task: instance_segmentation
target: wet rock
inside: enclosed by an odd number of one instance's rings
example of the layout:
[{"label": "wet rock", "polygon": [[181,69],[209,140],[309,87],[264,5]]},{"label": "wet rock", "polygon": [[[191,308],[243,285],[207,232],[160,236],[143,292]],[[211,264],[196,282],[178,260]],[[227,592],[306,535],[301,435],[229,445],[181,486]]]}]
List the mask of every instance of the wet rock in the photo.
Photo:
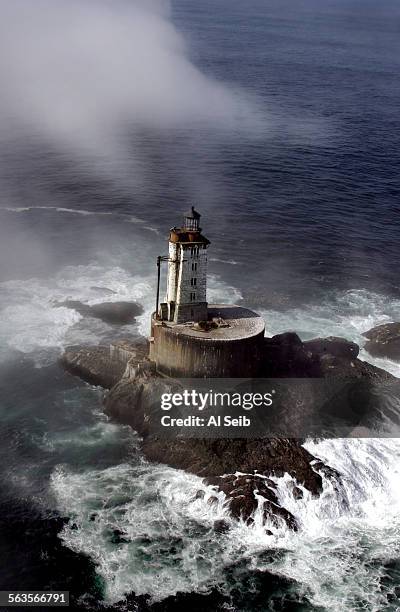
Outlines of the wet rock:
[{"label": "wet rock", "polygon": [[[68,350],[63,359],[63,366],[91,382],[95,379],[97,383],[111,389],[105,399],[105,413],[119,422],[130,425],[142,438],[141,446],[146,457],[152,461],[166,464],[196,474],[225,494],[232,515],[251,524],[256,510],[262,508],[263,518],[278,526],[283,522],[293,529],[297,528],[294,516],[284,508],[280,506],[272,476],[281,477],[287,473],[314,496],[322,491],[322,475],[334,482],[340,482],[338,474],[313,457],[302,445],[302,439],[285,437],[254,439],[192,439],[182,438],[162,439],[152,432],[149,425],[153,416],[159,417],[161,394],[182,390],[177,381],[159,376],[144,367],[142,373],[133,378],[120,378],[122,369],[114,371],[105,346],[91,349]],[[326,409],[331,408],[338,410],[344,405],[341,393],[332,397],[332,406],[325,407],[325,393],[340,377],[352,384],[362,381],[362,389],[355,406],[363,408],[369,387],[394,379],[390,374],[358,359],[355,355],[357,348],[341,339],[316,340],[309,348],[294,332],[266,339],[264,374],[284,378],[322,378],[319,400]],[[306,395],[305,390],[296,388],[287,398],[286,413],[291,422],[296,417],[294,407],[298,407],[298,418],[303,421],[311,410],[315,395]],[[300,498],[301,490],[294,484],[294,495]],[[207,501],[211,504],[218,504],[218,498],[214,496]],[[310,387],[308,380],[303,380],[305,385]]]},{"label": "wet rock", "polygon": [[[120,381],[126,369],[126,362],[118,359],[111,359],[110,346],[96,346],[94,347],[69,347],[62,356],[60,360],[61,365],[69,372],[74,375],[78,376],[90,384],[110,389]],[[137,343],[131,343],[131,350],[135,350],[138,361],[148,354],[148,344],[143,340],[138,339]]]},{"label": "wet rock", "polygon": [[[294,482],[288,484],[292,492],[294,499],[298,500],[303,499],[304,495],[303,491],[297,486],[296,486]],[[336,476],[336,473],[335,475],[332,476]]]},{"label": "wet rock", "polygon": [[97,347],[90,347],[90,349],[82,348],[75,348],[67,349],[60,360],[61,365],[69,372],[74,375],[78,376],[90,384],[103,387],[108,389],[115,385],[121,378],[124,372],[125,365],[110,361],[110,348],[106,346],[99,346]]},{"label": "wet rock", "polygon": [[350,360],[341,358],[326,354],[319,359],[319,376],[325,378],[345,378],[350,380],[363,379],[373,383],[380,383],[397,379],[385,370],[358,359]]},{"label": "wet rock", "polygon": [[389,373],[372,365],[358,359],[359,349],[358,345],[343,338],[331,337],[314,339],[303,343],[296,333],[289,332],[265,339],[264,360],[262,375],[266,378],[330,378],[334,377],[343,378],[363,378],[379,380],[394,379]]},{"label": "wet rock", "polygon": [[69,308],[75,310],[83,316],[88,316],[100,319],[104,322],[111,324],[125,325],[133,322],[136,316],[142,314],[143,310],[140,304],[133,302],[108,302],[91,305],[85,304],[79,301],[67,300],[67,301],[58,303],[54,306]]},{"label": "wet rock", "polygon": [[[224,492],[230,504],[230,511],[234,517],[250,522],[258,504],[257,494],[262,500],[264,518],[268,518],[277,524],[284,520],[291,528],[296,529],[294,517],[286,510],[280,506],[271,479],[261,477],[270,475],[283,476],[287,471],[314,494],[318,494],[323,486],[321,476],[314,471],[311,465],[314,457],[303,448],[300,440],[278,439],[187,439],[178,438],[163,440],[151,434],[148,429],[148,424],[154,405],[154,398],[167,389],[170,382],[153,375],[127,382],[122,380],[107,396],[105,402],[105,410],[107,414],[121,422],[131,425],[143,437],[142,448],[147,458],[155,462],[161,462],[196,474],[204,478],[208,484],[214,485]],[[212,505],[218,503],[218,498],[214,496],[207,501]],[[241,472],[246,476],[221,476]]]},{"label": "wet rock", "polygon": [[[160,409],[157,400],[162,392],[173,392],[173,381],[151,374],[129,381],[122,381],[113,388],[105,399],[105,411],[109,416],[132,426],[142,437],[142,450],[149,460],[166,464],[201,476],[208,483],[223,491],[228,501],[232,515],[249,523],[253,520],[254,513],[262,502],[264,518],[278,525],[283,521],[293,529],[297,527],[293,515],[280,505],[271,476],[283,476],[286,472],[313,495],[319,495],[322,489],[322,474],[333,481],[340,480],[338,474],[315,459],[302,445],[302,439],[278,438],[252,439],[192,439],[178,438],[163,440],[149,432],[148,424],[153,412]],[[328,365],[332,365],[335,372],[340,372],[347,378],[353,371],[357,377],[381,381],[388,374],[361,361],[353,368],[349,360],[325,355]],[[293,492],[298,499],[302,496],[302,490],[296,487]],[[216,497],[211,497],[209,503],[214,505],[218,501]],[[338,401],[342,406],[342,398],[339,394]],[[329,369],[326,378],[331,375]]]},{"label": "wet rock", "polygon": [[307,352],[301,340],[297,334],[293,332],[284,333],[276,335],[271,338],[266,338],[264,344],[264,356],[263,375],[270,378],[281,377],[308,377],[316,375],[316,371],[314,361]]},{"label": "wet rock", "polygon": [[228,522],[222,519],[218,520],[217,519],[214,523],[213,528],[215,532],[220,534],[225,533],[230,530],[230,526]]},{"label": "wet rock", "polygon": [[372,356],[386,358],[396,361],[400,361],[400,323],[388,323],[374,328],[363,334],[368,340],[364,347]]},{"label": "wet rock", "polygon": [[357,358],[359,353],[359,346],[355,343],[339,337],[329,337],[325,338],[317,338],[303,343],[304,349],[312,355],[320,357],[327,354],[332,356],[351,360]]},{"label": "wet rock", "polygon": [[280,506],[276,493],[276,486],[273,481],[258,474],[252,475],[225,475],[220,478],[219,487],[230,500],[229,507],[232,514],[235,518],[243,520],[250,525],[254,521],[253,516],[257,509],[261,507],[264,520],[271,520],[277,527],[282,521],[295,531],[297,528],[296,520],[293,515],[284,508]]},{"label": "wet rock", "polygon": [[129,543],[130,539],[126,537],[125,533],[117,529],[114,529],[112,533],[111,540],[112,544],[118,544]]}]

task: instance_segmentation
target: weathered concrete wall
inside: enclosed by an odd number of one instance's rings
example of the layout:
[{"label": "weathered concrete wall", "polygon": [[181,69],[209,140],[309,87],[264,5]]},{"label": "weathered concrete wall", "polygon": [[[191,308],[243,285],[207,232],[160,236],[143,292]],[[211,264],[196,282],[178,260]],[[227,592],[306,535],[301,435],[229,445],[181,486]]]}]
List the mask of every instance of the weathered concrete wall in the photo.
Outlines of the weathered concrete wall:
[{"label": "weathered concrete wall", "polygon": [[207,304],[206,300],[207,280],[207,254],[206,245],[195,243],[191,245],[183,245],[170,242],[169,247],[168,278],[166,300],[168,305],[174,304],[173,318],[170,310],[169,315],[169,320],[173,320],[178,323],[188,321],[200,321],[207,318]]},{"label": "weathered concrete wall", "polygon": [[[176,299],[178,304],[190,304],[191,302],[200,303],[207,301],[206,295],[207,273],[207,254],[206,247],[202,245],[186,246],[182,247],[178,290]],[[195,300],[190,299],[193,292],[196,296]],[[192,279],[196,280],[196,285],[191,284]],[[193,266],[197,266],[194,271]]]},{"label": "weathered concrete wall", "polygon": [[244,338],[226,340],[195,337],[180,333],[172,328],[158,324],[154,324],[152,333],[154,340],[151,344],[151,352],[150,357],[155,363],[158,372],[173,377],[183,378],[187,377],[200,378],[253,377],[259,375],[264,341],[264,333]]},{"label": "weathered concrete wall", "polygon": [[178,273],[180,264],[179,265],[178,261],[180,254],[180,249],[179,245],[175,243],[169,242],[169,253],[168,270],[167,285],[166,302],[176,302],[177,298]]}]

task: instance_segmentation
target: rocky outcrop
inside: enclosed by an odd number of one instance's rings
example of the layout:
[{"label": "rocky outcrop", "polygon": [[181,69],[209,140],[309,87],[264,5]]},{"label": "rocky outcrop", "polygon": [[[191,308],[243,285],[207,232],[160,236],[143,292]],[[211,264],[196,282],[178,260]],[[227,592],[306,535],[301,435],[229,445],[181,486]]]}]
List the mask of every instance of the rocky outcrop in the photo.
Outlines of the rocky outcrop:
[{"label": "rocky outcrop", "polygon": [[142,449],[147,458],[156,462],[166,463],[173,467],[183,469],[202,477],[209,483],[225,493],[233,516],[250,522],[260,500],[263,502],[263,515],[276,523],[283,520],[292,528],[296,527],[294,517],[285,509],[280,506],[276,492],[276,485],[268,477],[272,475],[281,476],[288,473],[315,495],[321,491],[322,479],[318,472],[313,469],[311,463],[315,458],[302,447],[301,440],[277,439],[210,439],[176,438],[162,439],[149,429],[152,417],[159,418],[159,398],[162,393],[173,392],[179,388],[173,381],[153,375],[146,374],[133,380],[122,380],[110,391],[105,400],[105,412],[111,417],[134,428],[142,437]]},{"label": "rocky outcrop", "polygon": [[277,378],[281,377],[286,378],[294,377],[298,378],[318,376],[317,361],[311,354],[307,353],[303,343],[298,335],[293,332],[282,333],[271,338],[266,338],[264,344],[264,362],[262,370],[262,376],[270,378]]},{"label": "rocky outcrop", "polygon": [[99,319],[106,323],[122,325],[132,323],[136,317],[142,314],[143,310],[140,304],[133,302],[107,302],[91,305],[85,304],[79,301],[67,300],[68,301],[58,303],[54,306],[67,308],[75,310],[83,316],[87,316]]},{"label": "rocky outcrop", "polygon": [[[69,372],[74,375],[78,376],[90,384],[110,389],[120,381],[123,376],[127,366],[128,359],[133,358],[139,361],[145,358],[148,352],[148,344],[144,339],[133,342],[121,340],[111,346],[79,347],[69,347],[62,356],[60,361],[62,366]],[[119,347],[128,354],[126,358],[123,354],[119,358],[117,352]]]},{"label": "rocky outcrop", "polygon": [[64,368],[72,374],[78,376],[90,384],[103,387],[109,389],[115,385],[122,378],[124,371],[124,366],[114,361],[110,360],[110,346],[97,346],[99,347],[81,348],[76,348],[72,347],[67,349],[61,358],[60,361]]},{"label": "rocky outcrop", "polygon": [[356,359],[359,354],[359,345],[344,338],[331,336],[326,338],[318,338],[302,343],[306,352],[313,356],[321,357],[325,355],[329,355],[335,357],[350,360]]},{"label": "rocky outcrop", "polygon": [[265,339],[265,350],[263,372],[263,376],[267,378],[320,378],[333,377],[354,379],[385,380],[393,379],[392,375],[384,370],[358,359],[359,349],[358,345],[343,338],[331,337],[314,339],[303,343],[297,333],[289,332]]},{"label": "rocky outcrop", "polygon": [[[232,439],[195,439],[176,436],[165,439],[151,428],[153,418],[160,419],[160,396],[182,388],[172,379],[159,377],[147,367],[145,359],[142,368],[134,368],[135,375],[121,378],[123,368],[112,370],[115,364],[110,366],[110,355],[122,355],[121,360],[129,364],[144,359],[148,349],[143,343],[132,358],[135,345],[124,342],[107,353],[104,347],[66,351],[62,363],[70,371],[92,382],[94,378],[104,386],[111,389],[105,399],[105,413],[119,422],[130,425],[142,438],[142,449],[148,459],[192,472],[225,493],[232,515],[248,522],[252,520],[255,510],[261,508],[264,517],[277,524],[283,521],[292,528],[296,528],[295,518],[280,505],[275,484],[271,477],[290,474],[301,487],[293,483],[294,493],[299,499],[303,494],[302,486],[313,495],[319,495],[322,485],[321,473],[334,481],[335,488],[340,486],[337,474],[319,462],[303,448],[299,433],[301,424],[313,417],[314,404],[322,405],[323,411],[337,413],[351,427],[358,423],[360,410],[365,412],[369,409],[366,400],[371,385],[380,384],[393,378],[390,374],[358,359],[358,346],[339,338],[318,339],[303,343],[296,334],[288,332],[265,340],[264,376],[270,378],[321,379],[322,384],[316,389],[304,379],[305,386],[289,388],[288,395],[282,395],[282,406],[278,406],[278,421],[285,424],[285,417],[294,427],[294,438]],[[337,394],[335,384],[338,379],[349,380],[351,385],[361,380],[361,389],[348,391],[347,385],[342,385],[343,391]],[[349,416],[348,405],[343,400],[349,398],[355,407]],[[335,391],[329,399],[326,394],[331,388]]]},{"label": "rocky outcrop", "polygon": [[372,356],[386,358],[400,362],[400,323],[390,323],[386,324],[380,325],[362,334],[368,339],[364,347]]}]

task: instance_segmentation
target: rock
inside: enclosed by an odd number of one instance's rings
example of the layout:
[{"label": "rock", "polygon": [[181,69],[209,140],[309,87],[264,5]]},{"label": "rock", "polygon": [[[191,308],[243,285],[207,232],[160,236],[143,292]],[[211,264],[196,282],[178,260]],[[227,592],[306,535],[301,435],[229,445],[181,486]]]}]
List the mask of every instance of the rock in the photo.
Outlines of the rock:
[{"label": "rock", "polygon": [[380,383],[385,381],[396,380],[395,377],[385,370],[358,359],[350,360],[336,357],[326,354],[319,359],[319,376],[326,378],[332,377],[341,378],[346,378],[350,380],[363,379],[368,380],[371,384],[375,382]]},{"label": "rock", "polygon": [[376,327],[363,334],[368,340],[364,347],[372,356],[386,358],[396,361],[400,361],[400,323],[388,323]]},{"label": "rock", "polygon": [[230,526],[228,522],[222,519],[215,521],[213,527],[215,532],[221,534],[221,533],[225,533],[230,530]]},{"label": "rock", "polygon": [[[313,495],[318,495],[322,488],[322,474],[333,482],[334,487],[339,489],[340,478],[336,472],[311,455],[302,445],[302,440],[287,437],[254,439],[199,439],[179,437],[161,439],[150,430],[150,423],[155,414],[159,420],[160,406],[159,399],[162,393],[170,393],[182,389],[177,381],[157,375],[148,368],[143,367],[135,377],[121,379],[122,368],[118,359],[110,359],[110,350],[104,347],[68,350],[63,358],[63,366],[87,380],[111,389],[105,399],[105,413],[119,422],[130,425],[142,437],[141,448],[148,459],[190,472],[204,478],[207,484],[217,487],[227,498],[232,516],[251,523],[255,511],[262,504],[263,518],[277,526],[284,522],[293,529],[297,528],[294,516],[279,504],[274,483],[270,477],[288,474]],[[343,418],[348,419],[347,404],[342,401],[349,395],[346,382],[357,387],[351,390],[352,402],[355,396],[355,417],[358,425],[359,411],[365,410],[370,389],[394,378],[388,373],[356,358],[357,348],[341,339],[316,339],[308,348],[295,333],[288,333],[266,339],[264,374],[284,378],[320,378],[321,382],[318,400],[325,410],[333,409],[333,413],[344,411]],[[284,402],[284,413],[290,422],[300,425],[304,419],[312,417],[313,403],[316,399],[314,387],[305,379],[301,384],[310,391],[308,396],[302,387],[294,386]],[[326,389],[334,388],[340,378],[344,380],[343,393],[334,394],[327,403]],[[128,357],[131,351],[130,344],[114,345],[114,354]],[[299,499],[303,492],[294,484],[293,494]],[[209,499],[209,504],[216,504],[219,499],[215,496]],[[144,360],[148,347],[141,354]]]},{"label": "rock", "polygon": [[[298,500],[303,499],[304,495],[303,491],[297,486],[292,482],[293,483],[289,483],[294,499]],[[313,464],[315,468],[315,461]]]},{"label": "rock", "polygon": [[282,333],[271,338],[266,338],[264,345],[264,356],[263,375],[268,378],[289,377],[295,377],[299,378],[316,376],[318,368],[314,360],[306,350],[301,340],[297,334],[293,332]]},{"label": "rock", "polygon": [[108,302],[92,305],[85,304],[79,301],[67,300],[68,301],[58,303],[54,306],[69,308],[75,310],[83,316],[88,316],[100,319],[106,323],[123,325],[133,322],[136,316],[142,314],[143,310],[139,304],[132,302]]},{"label": "rock", "polygon": [[[90,384],[110,389],[120,381],[126,369],[126,361],[110,358],[110,346],[98,346],[96,347],[71,347],[66,350],[60,360],[61,365],[69,372],[74,375],[78,376]],[[138,361],[148,354],[148,344],[142,340],[139,340],[135,343],[130,343],[131,349],[135,351]]]},{"label": "rock", "polygon": [[357,379],[364,378],[370,380],[385,380],[394,379],[391,374],[357,358],[359,351],[358,345],[343,338],[329,337],[325,339],[319,338],[310,341],[302,342],[298,335],[292,332],[288,332],[265,339],[264,360],[262,375],[266,378],[342,378]]},{"label": "rock", "polygon": [[325,338],[317,338],[303,343],[304,349],[312,355],[320,357],[327,354],[336,357],[347,359],[357,359],[359,352],[359,346],[355,343],[339,337],[331,337],[333,336]]},{"label": "rock", "polygon": [[297,530],[297,524],[293,515],[287,510],[280,506],[276,493],[276,487],[273,481],[257,473],[253,475],[225,475],[213,480],[225,494],[230,501],[229,508],[234,518],[243,520],[250,525],[253,521],[253,514],[261,503],[264,520],[269,520],[277,527],[283,520],[292,530]]},{"label": "rock", "polygon": [[119,381],[123,375],[125,367],[123,364],[119,364],[110,360],[110,349],[106,346],[100,346],[96,347],[92,347],[88,350],[84,348],[75,348],[67,349],[60,360],[61,365],[69,372],[74,375],[78,376],[90,384],[103,387],[109,389]]},{"label": "rock", "polygon": [[[152,375],[148,375],[132,380],[122,380],[110,391],[105,400],[105,413],[122,423],[131,425],[142,438],[142,450],[150,461],[165,463],[173,467],[186,470],[205,478],[206,482],[222,490],[230,501],[230,509],[233,516],[250,523],[258,504],[255,490],[263,502],[263,515],[277,524],[283,520],[292,528],[296,528],[295,519],[289,512],[280,506],[271,480],[265,477],[272,475],[281,476],[288,472],[315,496],[322,490],[322,477],[313,470],[311,463],[315,458],[302,447],[301,440],[277,439],[190,439],[181,438],[161,439],[149,432],[148,424],[154,411],[159,414],[159,398],[161,393],[172,391],[172,381]],[[219,501],[215,495],[208,499],[208,504],[215,504]],[[246,476],[235,477],[236,472],[243,472]]]},{"label": "rock", "polygon": [[111,541],[114,544],[120,544],[129,543],[130,539],[127,537],[125,533],[118,529],[114,529],[112,532]]}]

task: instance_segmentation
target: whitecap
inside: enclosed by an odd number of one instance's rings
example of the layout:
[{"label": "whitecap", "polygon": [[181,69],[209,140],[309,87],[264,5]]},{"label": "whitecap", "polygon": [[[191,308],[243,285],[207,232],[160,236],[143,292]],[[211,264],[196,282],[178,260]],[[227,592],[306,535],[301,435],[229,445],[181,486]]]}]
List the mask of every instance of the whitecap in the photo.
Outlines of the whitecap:
[{"label": "whitecap", "polygon": [[[96,564],[96,570],[105,581],[106,589],[106,600],[111,603],[121,600],[127,593],[150,594],[153,600],[160,600],[180,592],[207,592],[210,584],[215,583],[223,565],[221,557],[221,543],[213,536],[213,525],[215,520],[222,517],[228,520],[223,495],[204,485],[200,478],[171,468],[143,463],[139,466],[124,464],[103,470],[94,470],[81,473],[73,472],[64,466],[57,467],[51,477],[52,488],[58,502],[59,510],[70,517],[70,521],[60,534],[63,541],[71,550],[89,555]],[[216,503],[208,503],[212,496],[216,498]],[[200,489],[205,497],[196,495]]]}]

